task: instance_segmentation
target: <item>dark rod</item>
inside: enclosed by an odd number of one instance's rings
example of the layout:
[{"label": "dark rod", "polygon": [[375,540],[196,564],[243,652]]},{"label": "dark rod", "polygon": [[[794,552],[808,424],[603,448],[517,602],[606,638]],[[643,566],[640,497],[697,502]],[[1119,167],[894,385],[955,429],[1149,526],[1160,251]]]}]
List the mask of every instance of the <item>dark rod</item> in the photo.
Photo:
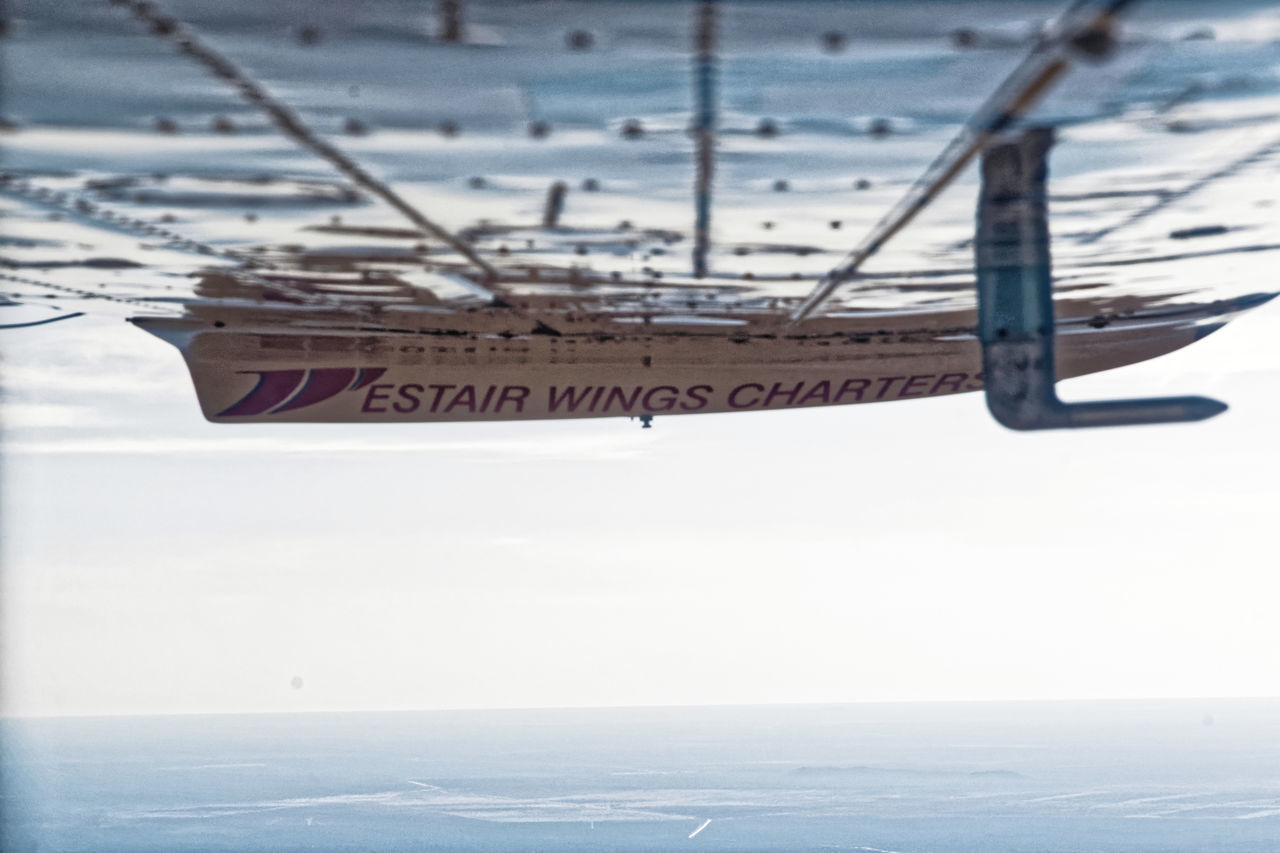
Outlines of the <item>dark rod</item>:
[{"label": "dark rod", "polygon": [[696,146],[696,214],[693,264],[695,277],[702,278],[707,274],[707,255],[710,249],[711,189],[714,167],[716,108],[715,64],[715,40],[716,0],[700,0],[696,13],[696,26],[694,36],[695,85],[694,90],[696,113],[694,131]]}]

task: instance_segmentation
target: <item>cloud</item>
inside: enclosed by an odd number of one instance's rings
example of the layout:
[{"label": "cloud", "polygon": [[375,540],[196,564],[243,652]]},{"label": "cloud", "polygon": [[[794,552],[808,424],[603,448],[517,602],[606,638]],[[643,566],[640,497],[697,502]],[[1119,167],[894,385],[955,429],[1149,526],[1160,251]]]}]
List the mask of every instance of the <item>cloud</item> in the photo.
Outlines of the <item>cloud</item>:
[{"label": "cloud", "polygon": [[6,430],[17,429],[80,427],[92,426],[96,427],[110,424],[111,420],[103,417],[98,410],[78,405],[55,403],[7,403],[0,406],[0,423]]},{"label": "cloud", "polygon": [[[108,396],[115,398],[128,395],[145,396],[163,392],[181,393],[189,391],[191,384],[184,372],[176,372],[164,363],[157,368],[156,363],[134,358],[126,360],[115,353],[106,353],[96,357],[97,361],[91,370],[86,370],[76,365],[16,364],[9,362],[0,367],[0,374],[7,389],[21,389],[24,393],[48,395],[52,393]],[[109,368],[103,366],[111,356],[117,359]]]},{"label": "cloud", "polygon": [[[256,437],[202,438],[174,437],[136,438],[127,437],[7,442],[4,450],[10,454],[103,454],[126,455],[215,454],[300,454],[441,453],[453,456],[465,454],[473,457],[542,459],[549,460],[625,460],[640,457],[657,438],[631,431],[625,434],[617,433],[556,436],[533,439],[457,440],[385,440],[359,438],[307,440],[297,437]],[[71,417],[69,413],[57,413],[59,418]],[[36,408],[75,408],[67,407],[41,406]],[[55,425],[71,425],[62,420]]]}]

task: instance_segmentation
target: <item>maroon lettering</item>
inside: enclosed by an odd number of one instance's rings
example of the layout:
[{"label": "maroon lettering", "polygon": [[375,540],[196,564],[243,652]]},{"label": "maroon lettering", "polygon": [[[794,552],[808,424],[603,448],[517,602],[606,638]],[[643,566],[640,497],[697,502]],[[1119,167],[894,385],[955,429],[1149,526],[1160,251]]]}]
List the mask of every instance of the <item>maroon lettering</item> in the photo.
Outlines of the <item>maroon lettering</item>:
[{"label": "maroon lettering", "polygon": [[484,397],[479,410],[481,413],[486,412],[498,386],[490,385],[487,390]]},{"label": "maroon lettering", "polygon": [[798,405],[806,405],[813,401],[825,404],[829,403],[830,387],[830,382],[826,380],[822,380],[812,387],[799,401]]},{"label": "maroon lettering", "polygon": [[905,377],[898,376],[894,377],[888,377],[879,379],[878,381],[883,384],[880,391],[876,396],[876,400],[884,399],[893,383],[905,379]]},{"label": "maroon lettering", "polygon": [[870,384],[870,380],[861,378],[856,379],[848,379],[842,385],[831,401],[834,404],[839,404],[846,394],[855,394],[854,401],[861,402],[863,393]]},{"label": "maroon lettering", "polygon": [[728,400],[729,406],[736,409],[748,408],[757,404],[761,401],[758,396],[753,399],[749,402],[738,402],[737,398],[739,393],[751,389],[755,389],[760,392],[764,392],[764,386],[754,383],[748,383],[734,388],[730,393]]},{"label": "maroon lettering", "polygon": [[911,390],[918,385],[922,386],[927,385],[928,380],[933,378],[934,374],[926,375],[914,375],[907,379],[903,386],[900,390],[898,396],[899,398],[918,397],[924,395],[924,391],[911,392]]},{"label": "maroon lettering", "polygon": [[425,390],[423,386],[418,384],[407,384],[399,388],[398,395],[404,402],[397,401],[392,405],[397,412],[408,413],[415,411],[419,407],[420,399],[415,395]]},{"label": "maroon lettering", "polygon": [[604,392],[606,390],[604,386],[600,386],[596,390],[589,407],[589,411],[594,412],[600,400],[601,396]]},{"label": "maroon lettering", "polygon": [[966,387],[966,390],[980,390],[984,387],[983,376],[982,372],[974,375],[974,377]]},{"label": "maroon lettering", "polygon": [[[604,404],[603,411],[607,412],[616,400],[623,406],[623,410],[630,413],[643,392],[643,386],[636,386],[630,397],[626,396],[622,388],[614,385],[609,391]],[[593,405],[592,411],[595,410]]]},{"label": "maroon lettering", "polygon": [[794,388],[784,393],[781,389],[782,383],[779,382],[774,384],[764,401],[763,405],[767,407],[771,405],[775,397],[782,396],[786,397],[786,405],[792,405],[797,394],[802,390],[804,383],[799,381]]},{"label": "maroon lettering", "polygon": [[950,373],[940,376],[929,392],[930,395],[935,395],[941,393],[952,393],[961,391],[960,385],[967,377],[967,373]]},{"label": "maroon lettering", "polygon": [[[645,393],[642,402],[642,410],[646,412],[664,412],[672,410],[676,404],[680,389],[670,386],[658,386]],[[655,395],[660,393],[664,396],[655,402]]]},{"label": "maroon lettering", "polygon": [[389,390],[395,387],[393,384],[375,384],[370,386],[364,402],[362,406],[362,412],[385,412],[386,408],[373,408],[372,405],[375,400],[384,400],[388,399],[388,394],[379,393],[379,389],[385,389]]},{"label": "maroon lettering", "polygon": [[462,386],[445,409],[446,414],[450,412],[455,408],[465,406],[469,412],[475,413],[476,398],[474,386],[469,385]]},{"label": "maroon lettering", "polygon": [[431,405],[430,412],[436,413],[442,398],[443,393],[447,390],[458,387],[454,385],[438,385],[434,384],[427,387],[430,389],[435,389],[436,392]]},{"label": "maroon lettering", "polygon": [[593,390],[593,386],[587,386],[575,398],[576,386],[570,386],[564,389],[563,393],[557,397],[557,387],[551,385],[549,395],[549,412],[557,412],[563,404],[569,412],[576,412]]},{"label": "maroon lettering", "polygon": [[523,386],[504,386],[494,407],[494,412],[498,414],[506,403],[510,402],[515,404],[517,413],[522,413],[525,400],[527,399],[531,392],[530,388]]},{"label": "maroon lettering", "polygon": [[709,401],[706,395],[714,390],[711,385],[696,385],[685,390],[685,394],[695,402],[692,405],[687,402],[680,402],[680,408],[685,411],[695,411],[706,407]]}]

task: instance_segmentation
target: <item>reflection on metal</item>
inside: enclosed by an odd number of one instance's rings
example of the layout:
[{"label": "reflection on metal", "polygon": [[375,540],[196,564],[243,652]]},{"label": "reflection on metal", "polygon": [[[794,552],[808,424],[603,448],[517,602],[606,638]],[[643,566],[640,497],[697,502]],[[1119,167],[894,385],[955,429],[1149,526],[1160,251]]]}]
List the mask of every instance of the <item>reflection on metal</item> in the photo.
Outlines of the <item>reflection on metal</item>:
[{"label": "reflection on metal", "polygon": [[1069,404],[1057,398],[1054,356],[1055,325],[1046,197],[1047,154],[1054,141],[1051,129],[1037,128],[989,149],[982,159],[982,188],[979,201],[975,256],[978,297],[978,328],[982,351],[985,392],[989,410],[1004,427],[1022,430],[1142,424],[1203,420],[1225,411],[1225,403],[1197,396],[1122,400]]},{"label": "reflection on metal", "polygon": [[[349,82],[351,56],[367,57],[380,94],[359,120],[325,108],[308,128],[250,76],[202,45],[190,29],[143,0],[116,0],[271,117],[299,150],[252,137],[255,119],[234,114],[235,137],[208,132],[208,111],[163,87],[138,86],[139,99],[109,119],[126,144],[97,168],[63,168],[83,157],[88,133],[13,130],[0,182],[5,221],[3,298],[35,305],[70,302],[122,316],[182,349],[206,416],[221,423],[521,420],[760,411],[928,398],[983,390],[983,346],[976,329],[971,200],[938,197],[948,182],[1019,124],[1036,99],[1076,61],[1105,58],[1113,47],[1108,22],[1127,0],[1076,0],[1052,28],[998,47],[1028,54],[958,134],[944,124],[967,105],[970,87],[947,84],[921,101],[917,71],[904,75],[859,52],[815,63],[813,38],[830,25],[828,3],[793,4],[785,16],[730,15],[736,7],[694,0],[675,16],[658,0],[636,15],[655,26],[598,23],[599,48],[576,12],[512,14],[501,33],[460,38],[486,49],[422,47],[385,30],[383,13],[326,34],[310,25],[294,31],[310,49],[272,67],[271,89],[361,92]],[[1042,222],[1014,220],[1013,259],[1001,266],[1000,232],[985,247],[986,311],[1017,311],[987,354],[1009,420],[1045,426],[1118,411],[1116,405],[1067,409],[1053,396],[1053,381],[1150,359],[1190,344],[1273,294],[1251,293],[1280,257],[1269,171],[1280,153],[1249,98],[1226,98],[1199,121],[1148,121],[1149,84],[1125,78],[1114,100],[1078,86],[1083,138],[1098,147],[1054,199],[1067,221],[1112,230],[1142,223],[1115,245],[1077,232],[1058,244],[1056,302],[1048,304],[1049,263]],[[308,155],[320,153],[352,177],[368,152],[393,168],[396,185],[459,200],[448,213],[459,224],[454,250],[362,203],[376,189],[309,177]],[[937,40],[936,4],[922,0],[884,29],[869,11],[859,41],[916,34],[909,69],[952,64],[952,50]],[[845,135],[862,90],[905,112],[863,123],[857,182],[849,181]],[[644,142],[617,141],[618,109],[657,58],[678,56],[685,72],[664,69],[629,125]],[[1252,153],[1177,190],[1168,188],[1189,157],[1210,150]],[[267,55],[274,37],[233,27],[216,39],[230,57]],[[850,95],[837,122],[800,120],[816,107],[805,95],[828,85]],[[733,187],[715,186],[716,204],[736,206],[710,235],[713,171],[725,153],[734,153]],[[370,122],[352,157],[327,146],[319,131],[341,132],[343,119]],[[414,106],[422,83],[457,77],[456,101]],[[928,204],[932,223],[899,251],[879,251]],[[1175,80],[1202,44],[1144,69],[1149,78]],[[683,164],[695,157],[696,228],[671,229],[691,194]],[[565,33],[574,56],[545,81],[546,52]],[[955,135],[922,177],[906,146],[942,144]],[[1223,80],[1256,55],[1222,39]],[[884,215],[850,262],[841,234]],[[753,60],[719,75],[726,36]],[[920,176],[896,207],[876,209],[884,195]],[[139,130],[166,115],[182,140]],[[147,63],[128,58],[121,75],[145,82]],[[828,51],[847,46],[843,31],[823,35]],[[1200,209],[1176,200],[1208,188]],[[822,301],[849,274],[858,286]],[[438,140],[458,132],[468,122],[468,144]],[[485,259],[498,277],[478,273],[470,257]],[[1133,151],[1161,151],[1156,159],[1128,162]],[[569,186],[588,192],[566,211]],[[877,250],[883,268],[856,267]],[[1127,421],[1156,418],[1150,405]]]},{"label": "reflection on metal", "polygon": [[498,270],[479,256],[467,243],[425,216],[386,184],[373,176],[349,156],[315,134],[292,109],[269,94],[265,89],[223,56],[198,40],[189,26],[166,16],[145,0],[120,0],[136,17],[150,25],[152,33],[171,42],[183,53],[206,67],[209,71],[235,88],[242,99],[263,112],[282,134],[326,161],[359,187],[384,201],[425,233],[436,237],[465,258],[491,283],[499,278]]},{"label": "reflection on metal", "polygon": [[[295,288],[280,280],[264,278],[258,271],[270,271],[271,265],[233,249],[217,247],[185,237],[154,223],[131,217],[81,196],[62,192],[52,193],[23,178],[7,173],[0,173],[0,196],[16,197],[58,210],[94,226],[162,241],[145,248],[164,248],[232,261],[241,266],[223,272],[244,284],[264,292],[275,292],[287,299],[318,306],[339,307],[331,299]],[[0,273],[0,279],[90,299],[135,303],[154,308],[147,300],[102,293]],[[346,305],[341,307],[368,321],[368,309]]]},{"label": "reflection on metal", "polygon": [[694,38],[695,90],[695,118],[694,133],[696,145],[696,207],[693,270],[695,278],[703,278],[707,273],[707,256],[710,246],[709,232],[711,213],[711,185],[714,169],[716,103],[715,80],[715,31],[716,15],[715,0],[701,0],[696,13],[697,20]]},{"label": "reflection on metal", "polygon": [[[1170,206],[1214,184],[1266,159],[1280,150],[1280,138],[1274,138],[1261,146],[1174,191],[1162,192],[1154,202],[1137,210],[1118,223],[1086,234],[1078,239],[1081,244],[1095,243],[1125,228],[1149,218]],[[1226,228],[1210,226],[1211,227],[1171,233],[1170,238],[1177,239],[1225,233]]]},{"label": "reflection on metal", "polygon": [[898,203],[876,225],[838,267],[828,272],[790,316],[787,325],[794,325],[812,315],[841,284],[853,278],[861,266],[930,204],[996,136],[1029,111],[1069,69],[1073,56],[1095,61],[1106,59],[1113,44],[1112,30],[1119,15],[1133,0],[1109,0],[1096,10],[1080,12],[1083,20],[1077,20],[1077,14],[1087,3],[1074,3],[1056,24],[1051,35],[1040,40],[1025,59],[998,87]]}]

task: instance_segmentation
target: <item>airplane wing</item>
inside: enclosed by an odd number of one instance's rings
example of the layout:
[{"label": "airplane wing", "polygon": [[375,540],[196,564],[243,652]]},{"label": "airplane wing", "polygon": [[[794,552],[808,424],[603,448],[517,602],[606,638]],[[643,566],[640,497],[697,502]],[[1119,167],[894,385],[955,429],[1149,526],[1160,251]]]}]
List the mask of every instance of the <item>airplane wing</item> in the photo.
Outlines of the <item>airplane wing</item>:
[{"label": "airplane wing", "polygon": [[[707,2],[655,16],[647,4],[601,5],[585,24],[568,13],[469,3],[457,39],[442,38],[432,17],[392,21],[379,12],[317,5],[312,21],[286,26],[267,8],[248,3],[175,9],[130,0],[78,10],[35,8],[41,26],[16,28],[0,200],[5,217],[2,328],[55,323],[83,312],[184,319],[219,329],[333,330],[441,336],[637,338],[652,330],[726,340],[841,334],[853,339],[972,338],[975,306],[972,238],[977,176],[962,167],[994,132],[1029,120],[1060,131],[1049,198],[1059,322],[1087,330],[1162,316],[1209,328],[1270,292],[1280,238],[1274,213],[1280,85],[1256,69],[1264,28],[1233,25],[1211,42],[1197,24],[1158,12],[1115,25],[1122,3],[1075,3],[1049,27],[1011,6],[1008,21],[975,20],[962,6],[939,15],[803,3],[776,8]],[[1090,37],[1110,26],[1118,45],[1107,63],[1083,64],[1055,89],[1064,50],[1090,51]],[[49,55],[63,70],[54,81],[23,58]],[[104,81],[93,70],[106,55],[119,62],[117,77]]]}]

